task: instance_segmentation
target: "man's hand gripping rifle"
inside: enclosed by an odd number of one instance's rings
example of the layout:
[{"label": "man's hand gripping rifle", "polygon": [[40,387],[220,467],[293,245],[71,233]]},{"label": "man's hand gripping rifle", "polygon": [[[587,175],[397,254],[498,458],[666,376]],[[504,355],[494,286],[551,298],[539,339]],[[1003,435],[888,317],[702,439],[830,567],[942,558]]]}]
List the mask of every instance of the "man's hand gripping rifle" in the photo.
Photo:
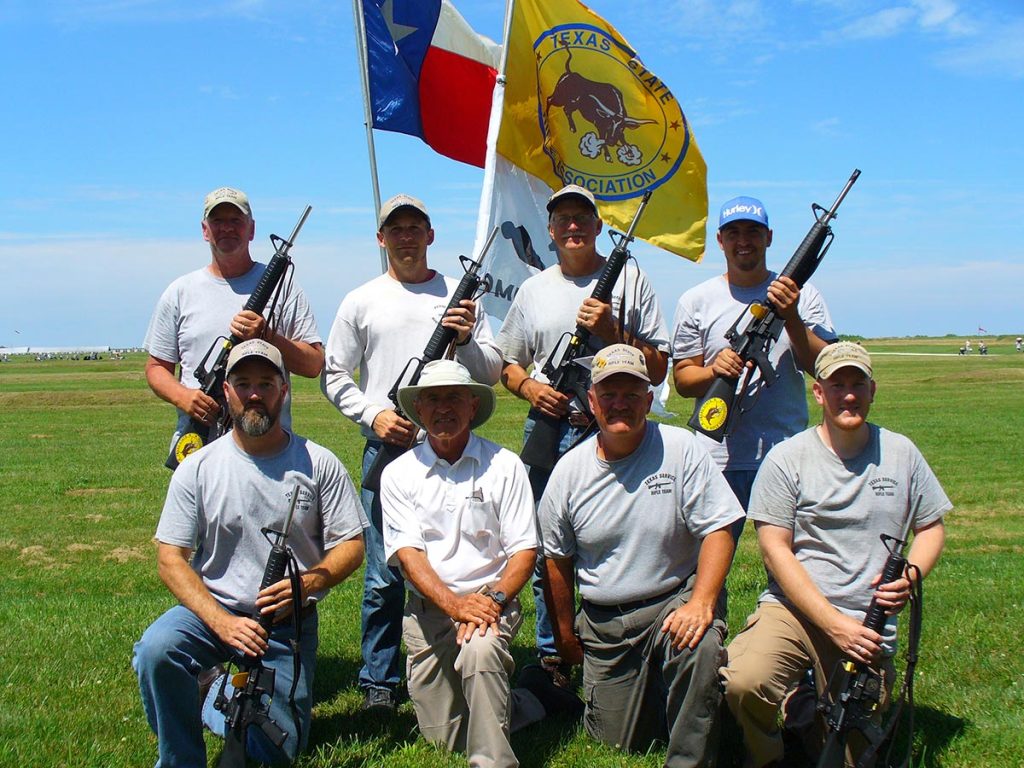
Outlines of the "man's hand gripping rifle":
[{"label": "man's hand gripping rifle", "polygon": [[[234,690],[230,698],[225,695],[226,676],[222,682],[214,703],[215,708],[224,713],[226,723],[225,746],[218,764],[220,768],[243,768],[246,764],[246,735],[250,725],[258,726],[275,746],[281,747],[288,735],[269,715],[270,701],[274,692],[276,670],[264,666],[258,656],[255,660],[244,662],[232,679]],[[259,592],[284,579],[287,571],[291,583],[294,638],[291,642],[295,668],[290,696],[294,713],[294,694],[299,675],[299,650],[302,601],[302,589],[297,564],[286,544],[301,486],[296,484],[284,525],[280,531],[265,527],[261,531],[271,544],[271,549],[260,586]],[[258,607],[252,616],[269,635],[274,621],[273,613],[263,614]],[[296,729],[302,728],[300,718],[295,714]]]},{"label": "man's hand gripping rifle", "polygon": [[[785,322],[771,302],[767,300],[763,302],[752,302],[741,314],[726,334],[726,338],[747,368],[741,386],[737,392],[738,378],[716,377],[702,397],[698,399],[688,423],[691,428],[719,442],[730,433],[741,415],[753,407],[762,386],[770,386],[778,379],[768,355],[781,334]],[[800,289],[812,275],[827,252],[834,238],[830,223],[837,215],[838,208],[861,173],[856,169],[831,207],[827,210],[816,204],[811,204],[816,221],[779,276],[790,277]],[[755,369],[761,374],[747,404],[734,407],[737,396],[746,397],[748,386]],[[738,327],[745,319],[747,323],[741,332]]]},{"label": "man's hand gripping rifle", "polygon": [[[574,332],[564,334],[563,339],[568,335],[568,341],[563,345],[559,342],[562,352],[556,363],[556,352],[552,352],[540,371],[547,377],[549,385],[558,392],[578,399],[584,408],[588,408],[586,391],[591,372],[576,360],[585,355],[591,331],[578,324]],[[560,419],[552,417],[532,407],[529,414],[534,420],[534,426],[520,456],[525,465],[543,470],[552,470],[557,460],[559,451]],[[592,293],[592,298],[608,303],[614,287],[630,255],[628,248],[652,192],[648,190],[642,197],[640,204],[626,233],[610,233],[615,245]]]},{"label": "man's hand gripping rifle", "polygon": [[[211,425],[192,418],[183,433],[178,439],[165,462],[165,466],[173,471],[186,456],[229,431],[231,424],[223,391],[227,361],[231,348],[242,340],[233,334],[227,337],[222,336],[215,340],[195,371],[195,377],[199,381],[201,392],[215,401],[219,408],[218,415]],[[285,274],[293,266],[289,253],[312,208],[307,205],[289,238],[285,241],[275,234],[270,236],[275,252],[255,289],[241,310],[262,314],[269,301],[273,309],[277,303]],[[216,358],[207,369],[207,362],[216,351]]]},{"label": "man's hand gripping rifle", "polygon": [[[490,276],[481,278],[479,274],[484,258],[498,231],[495,227],[489,236],[477,261],[461,255],[460,260],[465,272],[420,357],[410,359],[387,394],[399,416],[405,417],[398,403],[398,390],[403,386],[414,386],[418,383],[424,366],[428,363],[451,355],[457,335],[456,329],[443,326],[442,322],[450,309],[459,307],[463,300],[475,300],[490,290]],[[381,474],[387,465],[413,446],[383,443],[378,451],[363,480],[362,487],[373,492],[379,492]]]},{"label": "man's hand gripping rifle", "polygon": [[[891,583],[907,575],[911,582],[911,613],[908,643],[908,661],[900,697],[884,728],[871,720],[881,703],[884,682],[880,674],[866,663],[845,659],[839,664],[828,691],[817,706],[825,718],[827,737],[817,764],[817,768],[843,768],[849,734],[855,730],[861,733],[867,746],[858,758],[857,767],[875,766],[877,752],[898,724],[904,699],[909,705],[911,735],[908,741],[905,765],[909,764],[913,725],[913,677],[920,637],[922,595],[920,571],[901,554],[905,541],[883,534],[881,538],[889,553],[878,585]],[[862,625],[879,634],[883,632],[887,619],[885,609],[872,599]]]}]

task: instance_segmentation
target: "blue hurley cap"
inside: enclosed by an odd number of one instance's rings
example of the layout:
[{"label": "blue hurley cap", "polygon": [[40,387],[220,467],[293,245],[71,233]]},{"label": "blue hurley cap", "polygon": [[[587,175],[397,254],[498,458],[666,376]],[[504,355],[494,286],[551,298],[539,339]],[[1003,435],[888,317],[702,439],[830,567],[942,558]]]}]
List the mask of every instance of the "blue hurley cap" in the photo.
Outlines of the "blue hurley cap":
[{"label": "blue hurley cap", "polygon": [[719,229],[730,222],[744,220],[750,220],[769,228],[768,215],[762,202],[756,198],[740,196],[729,200],[722,206],[719,221]]}]

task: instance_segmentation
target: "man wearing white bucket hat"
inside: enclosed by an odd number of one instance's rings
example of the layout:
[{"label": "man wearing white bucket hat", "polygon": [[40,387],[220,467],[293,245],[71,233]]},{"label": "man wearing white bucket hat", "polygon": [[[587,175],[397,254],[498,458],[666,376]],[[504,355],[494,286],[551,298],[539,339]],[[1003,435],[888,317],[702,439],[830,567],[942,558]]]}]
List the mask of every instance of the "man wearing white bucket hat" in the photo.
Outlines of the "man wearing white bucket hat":
[{"label": "man wearing white bucket hat", "polygon": [[495,410],[494,389],[474,381],[466,368],[453,360],[438,360],[425,365],[418,385],[400,388],[398,398],[404,414],[427,433],[427,439],[384,469],[380,493],[387,564],[400,566],[410,588],[403,621],[403,635],[408,651],[407,678],[420,729],[426,739],[468,754],[470,766],[518,766],[508,740],[514,700],[508,679],[515,666],[509,648],[523,621],[517,595],[534,569],[537,541],[532,495],[525,467],[515,454],[473,433]]}]

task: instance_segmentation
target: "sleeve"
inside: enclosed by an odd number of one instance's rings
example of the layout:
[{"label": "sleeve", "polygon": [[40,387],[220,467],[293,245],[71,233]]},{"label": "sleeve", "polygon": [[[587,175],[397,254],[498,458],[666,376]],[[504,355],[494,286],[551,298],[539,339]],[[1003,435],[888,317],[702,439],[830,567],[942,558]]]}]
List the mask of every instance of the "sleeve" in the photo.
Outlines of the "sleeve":
[{"label": "sleeve", "polygon": [[360,535],[369,524],[355,491],[353,483],[342,463],[333,453],[324,448],[319,464],[317,481],[321,516],[323,523],[324,549],[329,550],[338,544]]},{"label": "sleeve", "polygon": [[[704,342],[700,327],[701,320],[699,314],[693,306],[686,293],[678,301],[673,321],[673,329],[671,349],[671,356],[674,361],[682,360],[705,355]],[[705,365],[709,361],[705,358]]]},{"label": "sleeve", "polygon": [[521,300],[523,292],[521,287],[507,313],[497,337],[497,345],[504,361],[516,364],[527,370],[533,362],[533,351],[530,347],[526,335],[524,313]]},{"label": "sleeve", "polygon": [[506,480],[500,506],[500,538],[505,554],[509,557],[517,552],[538,547],[537,523],[531,487],[526,469],[519,457],[509,451],[503,451],[500,455],[503,460],[503,469],[506,475]]},{"label": "sleeve", "polygon": [[194,550],[198,546],[199,530],[198,500],[197,496],[199,456],[193,455],[182,462],[172,476],[156,533],[155,538],[162,543]]},{"label": "sleeve", "polygon": [[163,293],[158,301],[148,327],[143,346],[152,357],[168,362],[176,364],[180,362],[180,356],[177,333],[179,317],[176,282],[170,285]]},{"label": "sleeve", "polygon": [[692,536],[702,538],[744,517],[744,512],[730,486],[707,450],[693,439],[685,450],[686,461],[692,469],[687,475],[683,485],[682,510],[683,519]]},{"label": "sleeve", "polygon": [[670,341],[667,327],[660,307],[660,303],[654,291],[646,274],[637,270],[640,283],[641,304],[637,335],[647,343],[664,353],[670,353]]},{"label": "sleeve", "polygon": [[799,305],[800,316],[806,326],[817,336],[823,340],[830,343],[838,340],[829,311],[822,296],[812,284],[805,284],[801,291]]},{"label": "sleeve", "polygon": [[[409,483],[400,482],[404,462],[399,459],[390,464],[382,471],[379,497],[381,505],[385,560],[391,566],[398,566],[397,551],[405,546],[426,552],[426,546],[421,533],[421,527],[416,517],[414,495],[409,493]],[[409,451],[405,456],[413,455]]]},{"label": "sleeve", "polygon": [[281,319],[282,333],[290,339],[311,344],[322,342],[312,310],[304,292],[297,282],[292,281],[286,298],[284,302],[284,315]]},{"label": "sleeve", "polygon": [[341,303],[330,332],[325,350],[325,364],[321,379],[321,388],[327,398],[344,416],[371,430],[374,418],[386,408],[373,402],[360,390],[353,374],[361,364],[367,341],[365,333],[357,322],[359,308],[350,293]]},{"label": "sleeve", "polygon": [[914,530],[922,528],[943,518],[954,506],[942,488],[936,476],[919,450],[914,446],[915,459],[914,459],[911,479],[910,512]]},{"label": "sleeve", "polygon": [[747,517],[752,520],[790,529],[795,525],[798,492],[796,475],[781,465],[775,447],[766,457],[758,471],[752,490],[747,513]]},{"label": "sleeve", "polygon": [[470,341],[462,346],[456,346],[456,359],[467,368],[475,381],[492,386],[498,382],[502,365],[502,355],[493,337],[488,316],[483,312],[478,302],[478,316]]},{"label": "sleeve", "polygon": [[564,456],[555,467],[541,499],[538,509],[539,526],[542,550],[545,557],[558,558],[573,557],[576,551],[575,536],[569,516],[567,486],[563,480],[567,473],[568,462]]}]

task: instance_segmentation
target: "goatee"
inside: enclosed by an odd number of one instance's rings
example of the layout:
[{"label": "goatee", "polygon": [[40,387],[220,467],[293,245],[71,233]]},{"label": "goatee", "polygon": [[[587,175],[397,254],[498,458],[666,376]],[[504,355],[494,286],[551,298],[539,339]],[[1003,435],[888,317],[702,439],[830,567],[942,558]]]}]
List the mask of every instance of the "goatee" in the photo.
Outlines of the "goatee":
[{"label": "goatee", "polygon": [[235,421],[243,432],[250,437],[260,437],[266,434],[273,426],[276,420],[270,414],[259,409],[251,408],[243,411],[240,417],[235,419]]}]

